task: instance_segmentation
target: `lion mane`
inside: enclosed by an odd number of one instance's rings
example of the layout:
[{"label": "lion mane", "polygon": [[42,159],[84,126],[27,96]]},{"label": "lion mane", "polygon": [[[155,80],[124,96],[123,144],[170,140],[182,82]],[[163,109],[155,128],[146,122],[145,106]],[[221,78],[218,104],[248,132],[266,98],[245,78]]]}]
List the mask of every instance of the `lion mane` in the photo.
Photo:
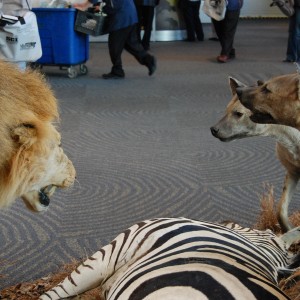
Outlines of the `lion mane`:
[{"label": "lion mane", "polygon": [[54,125],[59,119],[57,101],[50,87],[41,73],[29,69],[22,73],[12,64],[0,61],[0,109],[1,113],[0,126],[0,208],[10,205],[16,198],[21,197],[30,209],[40,211],[48,206],[48,197],[52,195],[56,187],[68,187],[73,184],[75,177],[75,170],[72,163],[67,157],[60,146],[60,135]]}]

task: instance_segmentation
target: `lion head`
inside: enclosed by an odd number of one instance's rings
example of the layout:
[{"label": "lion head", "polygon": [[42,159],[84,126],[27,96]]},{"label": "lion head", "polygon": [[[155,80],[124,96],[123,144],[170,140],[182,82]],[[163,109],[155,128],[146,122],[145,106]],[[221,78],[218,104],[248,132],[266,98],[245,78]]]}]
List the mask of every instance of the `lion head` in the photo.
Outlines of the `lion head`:
[{"label": "lion head", "polygon": [[50,198],[57,187],[68,187],[73,184],[75,177],[75,170],[72,163],[65,154],[61,146],[61,136],[53,124],[58,121],[58,115],[57,102],[50,88],[42,75],[36,71],[28,70],[23,74],[13,65],[0,61],[0,108],[1,113],[0,126],[0,207],[6,207],[19,197],[23,199],[27,207],[34,211],[43,211],[48,207]]}]

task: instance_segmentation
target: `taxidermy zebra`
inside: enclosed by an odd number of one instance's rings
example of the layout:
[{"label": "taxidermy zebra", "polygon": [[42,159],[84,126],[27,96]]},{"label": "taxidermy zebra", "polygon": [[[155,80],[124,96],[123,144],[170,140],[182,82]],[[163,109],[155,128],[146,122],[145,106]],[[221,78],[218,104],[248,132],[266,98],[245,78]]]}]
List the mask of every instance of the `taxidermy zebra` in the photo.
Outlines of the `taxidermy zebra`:
[{"label": "taxidermy zebra", "polygon": [[158,218],[137,223],[117,236],[112,242],[99,250],[83,263],[59,284],[41,296],[42,300],[51,300],[68,298],[93,288],[101,286],[103,300],[203,300],[207,299],[222,300],[229,300],[234,299],[241,300],[260,299],[264,300],[279,299],[290,299],[277,287],[277,279],[279,271],[290,272],[290,267],[297,265],[296,258],[288,252],[289,245],[300,240],[300,233],[298,227],[279,237],[270,231],[260,231],[242,227],[232,222],[224,225],[181,218]]}]

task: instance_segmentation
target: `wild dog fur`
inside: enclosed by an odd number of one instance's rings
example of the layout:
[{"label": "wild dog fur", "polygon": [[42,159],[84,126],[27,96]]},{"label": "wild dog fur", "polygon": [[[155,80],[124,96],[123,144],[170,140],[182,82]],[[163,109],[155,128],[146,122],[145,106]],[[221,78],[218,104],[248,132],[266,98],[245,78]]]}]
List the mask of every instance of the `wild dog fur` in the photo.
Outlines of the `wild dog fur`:
[{"label": "wild dog fur", "polygon": [[238,139],[255,136],[270,136],[277,140],[276,150],[278,158],[286,170],[286,174],[282,194],[278,206],[278,219],[283,231],[287,231],[294,227],[289,221],[288,214],[288,207],[296,189],[300,174],[300,131],[289,126],[270,124],[262,124],[254,123],[251,119],[252,112],[242,105],[238,98],[237,92],[237,88],[245,87],[245,84],[233,78],[229,78],[229,81],[233,97],[227,106],[225,114],[217,124],[211,127],[211,133],[222,141],[227,142]]},{"label": "wild dog fur", "polygon": [[252,111],[251,120],[257,123],[272,123],[286,125],[300,129],[300,76],[297,72],[296,74],[291,74],[274,77],[267,81],[266,82],[258,81],[258,85],[249,87],[245,85],[239,86],[236,89],[237,94],[239,99],[243,105]]}]

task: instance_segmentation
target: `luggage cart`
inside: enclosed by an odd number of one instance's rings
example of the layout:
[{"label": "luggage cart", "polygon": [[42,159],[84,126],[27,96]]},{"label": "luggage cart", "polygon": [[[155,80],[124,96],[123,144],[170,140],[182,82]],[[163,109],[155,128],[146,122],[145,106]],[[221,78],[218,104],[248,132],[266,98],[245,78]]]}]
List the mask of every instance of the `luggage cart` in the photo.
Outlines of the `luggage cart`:
[{"label": "luggage cart", "polygon": [[85,64],[89,57],[89,36],[74,30],[74,26],[77,12],[77,10],[73,8],[33,8],[32,10],[36,13],[43,54],[41,58],[31,65],[34,67],[53,66],[57,66],[62,70],[67,70],[69,78],[76,78],[79,74],[84,75],[88,73],[88,69]]}]

